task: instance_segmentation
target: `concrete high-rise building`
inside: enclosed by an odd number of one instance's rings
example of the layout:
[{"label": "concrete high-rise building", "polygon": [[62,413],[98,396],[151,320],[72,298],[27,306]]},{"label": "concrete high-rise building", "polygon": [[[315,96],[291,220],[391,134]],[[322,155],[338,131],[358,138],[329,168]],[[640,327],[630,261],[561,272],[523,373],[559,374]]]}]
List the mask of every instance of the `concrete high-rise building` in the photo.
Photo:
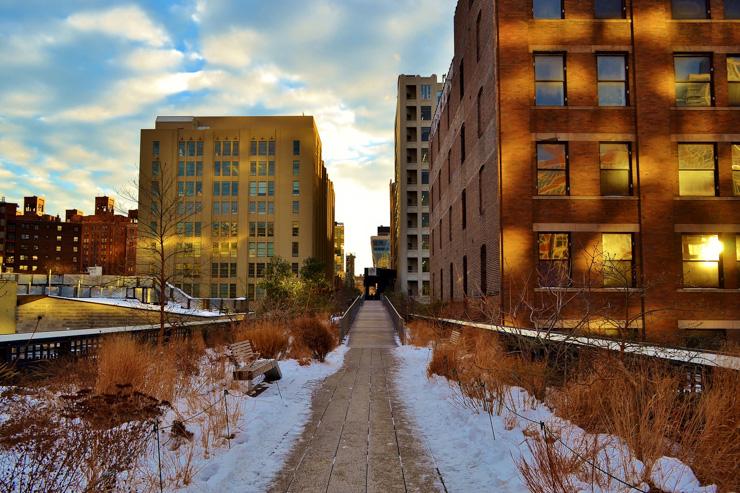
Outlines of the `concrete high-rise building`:
[{"label": "concrete high-rise building", "polygon": [[371,236],[371,248],[373,267],[378,268],[383,268],[387,269],[391,268],[390,261],[391,248],[390,241],[390,227],[386,226],[378,226],[376,235]]},{"label": "concrete high-rise building", "polygon": [[397,273],[396,288],[401,291],[424,302],[429,300],[430,290],[429,251],[430,247],[429,170],[429,140],[432,120],[443,85],[436,76],[400,75],[397,82],[397,102],[395,122],[395,182],[391,184],[391,264]]},{"label": "concrete high-rise building", "polygon": [[355,262],[356,256],[349,252],[346,256],[345,282],[345,286],[355,286]]},{"label": "concrete high-rise building", "polygon": [[344,279],[345,274],[344,263],[344,244],[345,230],[344,223],[336,222],[334,224],[334,275]]},{"label": "concrete high-rise building", "polygon": [[[545,318],[547,301],[588,290],[592,308],[614,309],[609,317],[650,339],[692,340],[705,336],[737,340],[740,335],[740,223],[740,113],[740,57],[737,1],[619,0],[535,0],[531,1],[458,1],[454,21],[455,52],[432,128],[432,292],[435,299],[456,302],[484,297],[508,322],[521,296]],[[581,318],[583,305],[560,312],[562,328]]]},{"label": "concrete high-rise building", "polygon": [[[314,258],[325,264],[327,279],[331,278],[334,267],[334,190],[323,163],[321,142],[313,116],[259,117],[178,117],[157,117],[155,128],[141,130],[139,194],[139,236],[141,245],[153,223],[152,197],[161,192],[164,202],[175,203],[183,218],[178,222],[175,241],[183,246],[170,267],[179,287],[194,296],[209,297],[247,297],[252,300],[262,297],[259,285],[272,257],[279,257],[290,263],[296,275],[305,259]],[[140,273],[149,272],[152,261],[140,247]]]}]

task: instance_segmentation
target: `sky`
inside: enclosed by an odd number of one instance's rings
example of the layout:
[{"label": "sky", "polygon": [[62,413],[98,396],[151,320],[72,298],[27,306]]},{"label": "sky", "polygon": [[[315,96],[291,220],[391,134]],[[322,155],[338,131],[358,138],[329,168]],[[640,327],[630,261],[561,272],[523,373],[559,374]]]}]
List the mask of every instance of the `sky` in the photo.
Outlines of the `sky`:
[{"label": "sky", "polygon": [[336,192],[336,220],[346,223],[345,251],[356,253],[358,270],[371,264],[370,238],[378,225],[389,225],[389,182],[393,175],[394,158],[393,141],[397,77],[399,73],[441,76],[448,68],[453,51],[452,28],[455,0],[192,0],[156,2],[0,0],[0,195],[20,203],[25,195],[45,195],[47,212],[63,215],[64,209],[77,208],[90,213],[96,195],[108,194],[118,199],[138,175],[139,129],[153,127],[156,115],[315,115],[323,144],[324,158]]}]

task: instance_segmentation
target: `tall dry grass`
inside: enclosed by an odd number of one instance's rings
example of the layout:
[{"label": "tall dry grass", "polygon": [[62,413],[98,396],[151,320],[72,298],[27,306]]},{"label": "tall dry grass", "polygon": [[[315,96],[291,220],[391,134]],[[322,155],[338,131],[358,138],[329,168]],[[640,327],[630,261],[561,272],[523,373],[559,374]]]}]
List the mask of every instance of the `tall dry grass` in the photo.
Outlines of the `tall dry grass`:
[{"label": "tall dry grass", "polygon": [[448,339],[451,332],[450,328],[424,320],[413,319],[407,323],[408,335],[406,343],[412,345],[419,347],[430,347],[443,340]]},{"label": "tall dry grass", "polygon": [[293,321],[291,325],[291,333],[293,337],[293,344],[296,346],[295,353],[307,353],[320,362],[324,362],[326,357],[339,343],[338,339],[326,323],[315,317],[303,317]]},{"label": "tall dry grass", "polygon": [[241,324],[235,336],[235,340],[250,340],[254,351],[258,352],[263,358],[281,359],[287,354],[289,347],[290,339],[288,330],[285,324],[277,320],[261,320],[257,321],[246,321]]}]

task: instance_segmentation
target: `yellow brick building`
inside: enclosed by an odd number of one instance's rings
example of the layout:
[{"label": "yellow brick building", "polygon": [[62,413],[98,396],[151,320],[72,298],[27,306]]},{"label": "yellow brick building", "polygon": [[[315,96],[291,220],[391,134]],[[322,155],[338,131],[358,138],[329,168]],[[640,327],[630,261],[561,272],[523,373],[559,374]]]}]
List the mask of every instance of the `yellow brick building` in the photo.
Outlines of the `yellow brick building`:
[{"label": "yellow brick building", "polygon": [[[141,130],[139,189],[139,237],[146,241],[147,233],[157,218],[157,204],[177,204],[177,226],[170,241],[177,241],[176,253],[167,266],[174,274],[173,283],[195,297],[225,298],[246,296],[253,301],[262,295],[258,286],[272,257],[278,256],[290,263],[294,272],[298,272],[305,259],[313,257],[325,264],[328,279],[334,274],[334,190],[323,163],[321,142],[314,118],[310,116],[216,117],[175,116],[157,118],[155,128]],[[140,247],[138,272],[149,273],[154,264],[142,243]],[[155,192],[163,198],[157,201]]]}]

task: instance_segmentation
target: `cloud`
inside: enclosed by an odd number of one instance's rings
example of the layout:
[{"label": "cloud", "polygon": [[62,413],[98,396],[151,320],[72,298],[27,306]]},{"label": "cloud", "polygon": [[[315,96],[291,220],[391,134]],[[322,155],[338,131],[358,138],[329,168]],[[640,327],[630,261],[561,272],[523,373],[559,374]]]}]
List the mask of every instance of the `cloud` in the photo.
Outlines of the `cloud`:
[{"label": "cloud", "polygon": [[203,48],[200,53],[206,61],[211,64],[235,68],[245,68],[251,63],[252,55],[259,47],[260,43],[260,39],[258,35],[255,31],[247,29],[232,29],[225,33],[219,33],[210,35],[203,39]]},{"label": "cloud", "polygon": [[161,47],[170,43],[169,36],[163,28],[155,24],[141,8],[135,5],[116,7],[106,10],[80,12],[69,16],[66,21],[69,26],[79,31],[99,33],[106,35],[144,43],[154,47]]},{"label": "cloud", "polygon": [[174,49],[161,49],[141,48],[128,53],[125,57],[124,64],[132,70],[143,72],[159,72],[174,69],[180,66],[185,58],[183,53]]}]

